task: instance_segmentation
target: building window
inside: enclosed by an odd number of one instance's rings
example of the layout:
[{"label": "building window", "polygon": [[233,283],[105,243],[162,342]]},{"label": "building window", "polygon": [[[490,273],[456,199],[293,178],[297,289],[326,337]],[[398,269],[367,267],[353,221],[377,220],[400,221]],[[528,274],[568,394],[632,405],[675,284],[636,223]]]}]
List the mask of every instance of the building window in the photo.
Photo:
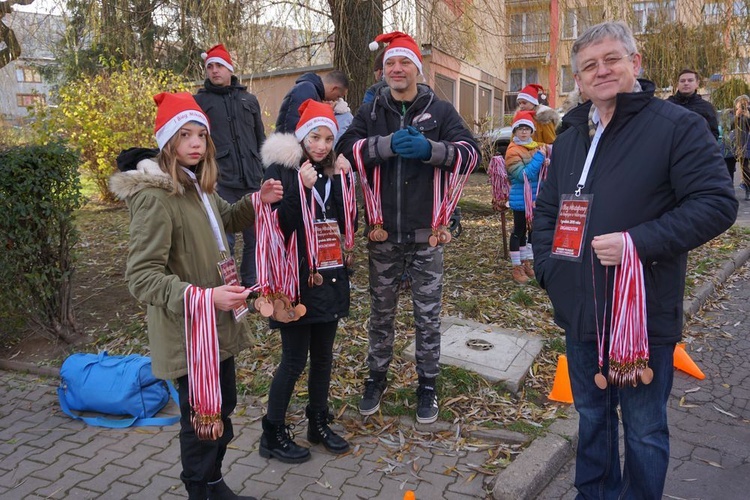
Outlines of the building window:
[{"label": "building window", "polygon": [[742,57],[735,60],[732,66],[732,73],[737,74],[746,74],[750,73],[750,57]]},{"label": "building window", "polygon": [[604,11],[602,6],[590,6],[588,7],[583,7],[567,9],[564,13],[563,21],[562,38],[567,39],[574,39],[581,35],[585,30],[603,20]]},{"label": "building window", "polygon": [[638,2],[632,3],[633,19],[633,24],[632,28],[635,33],[644,33],[653,26],[657,26],[660,24],[674,22],[676,18],[675,0],[667,0],[665,1]]},{"label": "building window", "polygon": [[537,68],[534,67],[530,68],[517,68],[511,69],[510,76],[510,92],[517,92],[530,83],[538,83],[538,73]]},{"label": "building window", "polygon": [[724,16],[724,4],[716,2],[706,3],[703,7],[703,12],[704,20],[706,24],[719,24],[722,20]]},{"label": "building window", "polygon": [[41,83],[42,79],[39,70],[31,67],[17,67],[16,72],[17,82],[22,83]]},{"label": "building window", "polygon": [[549,13],[546,11],[533,11],[512,14],[510,30],[511,38],[511,43],[545,42],[549,40]]},{"label": "building window", "polygon": [[733,12],[734,16],[744,17],[748,17],[748,6],[745,0],[735,0],[733,3]]},{"label": "building window", "polygon": [[41,104],[45,104],[46,100],[44,95],[36,93],[34,94],[16,94],[17,102],[17,106],[26,108],[31,107],[38,103]]},{"label": "building window", "polygon": [[576,83],[572,71],[571,66],[567,65],[563,65],[561,68],[561,80],[560,78],[561,86],[561,93],[567,93],[571,92],[575,89]]},{"label": "building window", "polygon": [[475,105],[476,99],[475,95],[476,91],[476,85],[470,82],[464,80],[460,80],[459,113],[470,130],[475,130],[477,124],[475,110]]},{"label": "building window", "polygon": [[440,74],[435,74],[435,92],[438,97],[443,100],[454,104],[455,87],[455,81],[444,76]]}]

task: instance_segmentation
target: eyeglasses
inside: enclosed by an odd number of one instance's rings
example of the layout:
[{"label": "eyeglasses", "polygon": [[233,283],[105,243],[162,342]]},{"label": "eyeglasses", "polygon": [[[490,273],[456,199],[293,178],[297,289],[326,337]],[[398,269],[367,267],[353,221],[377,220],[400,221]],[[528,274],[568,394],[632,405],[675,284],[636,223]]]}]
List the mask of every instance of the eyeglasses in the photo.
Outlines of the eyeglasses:
[{"label": "eyeglasses", "polygon": [[584,66],[579,69],[579,73],[592,74],[599,70],[600,64],[609,69],[627,57],[628,58],[634,54],[630,54],[616,55],[607,55],[604,59],[600,60],[595,60],[587,62]]}]

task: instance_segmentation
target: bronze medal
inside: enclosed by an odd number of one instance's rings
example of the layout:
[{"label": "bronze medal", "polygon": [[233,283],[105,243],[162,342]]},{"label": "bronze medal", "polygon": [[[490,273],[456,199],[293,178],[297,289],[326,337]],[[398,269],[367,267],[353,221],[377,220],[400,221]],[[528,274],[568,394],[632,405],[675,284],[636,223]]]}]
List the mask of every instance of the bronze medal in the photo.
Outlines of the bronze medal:
[{"label": "bronze medal", "polygon": [[308,282],[307,280],[308,288],[312,288],[314,285],[313,280],[313,276],[312,272],[311,272],[308,277]]},{"label": "bronze medal", "polygon": [[306,313],[306,306],[304,306],[301,302],[294,307],[297,317],[301,317],[305,315]]},{"label": "bronze medal", "polygon": [[646,366],[641,374],[641,381],[646,385],[650,384],[652,382],[654,375],[653,371],[650,367]]},{"label": "bronze medal", "polygon": [[258,297],[254,300],[253,304],[256,311],[260,311],[262,304],[266,302],[266,301],[265,297]]},{"label": "bronze medal", "polygon": [[320,273],[316,272],[313,275],[313,281],[314,285],[318,286],[322,285],[324,280],[322,275]]},{"label": "bronze medal", "polygon": [[353,267],[354,263],[354,257],[353,253],[346,253],[344,257],[344,260],[345,266],[350,268]]},{"label": "bronze medal", "polygon": [[452,238],[452,237],[450,233],[447,229],[443,228],[439,231],[439,233],[438,238],[440,242],[441,243],[445,244],[450,242]]},{"label": "bronze medal", "polygon": [[261,315],[265,317],[270,317],[273,315],[274,311],[273,304],[267,300],[265,300],[261,305],[259,310]]},{"label": "bronze medal", "polygon": [[428,241],[429,245],[433,247],[436,247],[439,241],[438,237],[434,234],[433,234],[429,236]]},{"label": "bronze medal", "polygon": [[594,380],[597,387],[602,390],[606,389],[606,388],[608,384],[606,377],[600,372],[595,375]]}]

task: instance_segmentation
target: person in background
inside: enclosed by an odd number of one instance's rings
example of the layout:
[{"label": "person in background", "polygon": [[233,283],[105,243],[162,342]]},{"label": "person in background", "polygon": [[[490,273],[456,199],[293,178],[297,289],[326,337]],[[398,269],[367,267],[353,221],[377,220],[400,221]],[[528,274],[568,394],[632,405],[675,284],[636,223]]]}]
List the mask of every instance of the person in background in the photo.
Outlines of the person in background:
[{"label": "person in background", "polygon": [[716,110],[712,104],[701,97],[697,92],[700,85],[700,78],[697,72],[691,69],[683,69],[678,76],[677,91],[674,95],[667,97],[668,101],[681,106],[702,116],[706,122],[712,134],[718,141],[719,137],[719,128]]},{"label": "person in background", "polygon": [[741,95],[736,98],[734,102],[734,116],[732,122],[732,135],[734,139],[734,151],[737,162],[741,165],[742,181],[741,186],[745,193],[744,200],[750,200],[750,98],[746,95]]},{"label": "person in background", "polygon": [[[155,133],[160,152],[155,159],[141,158],[136,168],[112,175],[109,188],[120,199],[126,201],[130,215],[128,254],[125,277],[130,293],[147,306],[148,335],[153,374],[158,378],[176,381],[181,415],[179,440],[182,469],[180,476],[191,500],[222,499],[254,499],[249,496],[237,496],[223,481],[222,464],[228,445],[234,437],[231,416],[237,402],[235,356],[252,343],[246,323],[233,320],[233,309],[244,305],[249,291],[241,286],[225,285],[216,265],[226,260],[223,250],[227,245],[226,232],[240,230],[254,223],[253,204],[248,195],[231,206],[215,192],[216,181],[219,174],[207,116],[188,92],[173,94],[163,93],[154,97],[157,107]],[[192,332],[191,325],[200,325],[218,338],[218,378],[216,382],[221,395],[220,421],[224,431],[214,439],[199,438],[192,420],[196,410],[192,405],[191,394],[206,391],[207,380],[190,378],[187,359],[199,354],[197,345],[186,346],[186,337]],[[261,202],[272,203],[281,199],[282,187],[280,181],[269,180],[260,187]],[[191,294],[201,291],[212,307],[191,315],[191,324],[186,323],[186,312],[191,311]]]},{"label": "person in background", "polygon": [[312,99],[319,102],[327,102],[333,107],[340,98],[346,98],[349,85],[349,78],[341,70],[332,70],[321,77],[312,72],[305,73],[296,80],[295,84],[284,97],[277,118],[275,132],[280,133],[294,133],[300,116],[298,110],[302,103],[308,99]]},{"label": "person in background", "polygon": [[512,278],[516,283],[523,284],[534,278],[533,263],[533,254],[531,238],[531,228],[527,226],[526,211],[534,208],[525,206],[524,190],[527,181],[532,192],[532,204],[535,199],[541,169],[546,159],[540,144],[531,139],[535,127],[532,112],[528,111],[518,111],[514,117],[512,126],[513,138],[506,151],[505,164],[511,186],[509,198],[509,205],[513,213],[514,225],[510,240],[510,252],[513,269]]},{"label": "person in background", "polygon": [[[422,54],[413,38],[403,33],[394,32],[377,36],[376,42],[389,43],[384,53],[384,72],[386,84],[371,105],[360,106],[350,127],[335,147],[352,162],[354,145],[361,139],[367,140],[361,149],[363,164],[371,177],[377,165],[383,189],[380,194],[383,222],[380,231],[388,232],[385,241],[368,241],[369,277],[371,302],[369,328],[368,375],[358,409],[362,415],[372,415],[378,411],[387,383],[387,372],[392,359],[396,314],[402,277],[409,270],[416,332],[416,369],[418,376],[416,420],[420,423],[431,423],[437,421],[439,408],[436,383],[439,372],[440,344],[440,314],[442,302],[443,245],[429,245],[435,196],[433,182],[444,182],[446,173],[453,171],[460,154],[459,170],[468,171],[472,156],[479,158],[479,151],[473,136],[451,103],[437,99],[429,86],[417,83],[422,73]],[[436,181],[436,168],[441,170],[440,178]]]},{"label": "person in background", "polygon": [[[206,78],[203,87],[195,94],[195,99],[208,117],[212,126],[211,136],[216,148],[216,159],[219,169],[217,192],[226,202],[235,203],[245,196],[259,190],[263,174],[259,151],[265,139],[264,125],[261,119],[261,110],[257,98],[247,91],[247,87],[240,84],[234,73],[234,67],[230,55],[222,44],[217,44],[201,55],[205,62]],[[241,285],[248,287],[253,286],[257,282],[255,260],[255,231],[252,225],[242,230],[243,240],[242,260],[239,271]],[[229,254],[234,257],[235,235],[230,231],[227,235],[229,246]]]},{"label": "person in background", "polygon": [[[571,126],[556,139],[547,177],[536,200],[533,229],[536,279],[549,295],[554,309],[554,320],[565,332],[568,369],[575,406],[579,414],[579,440],[577,446],[575,484],[579,498],[627,498],[647,500],[661,500],[670,457],[667,405],[673,380],[674,347],[681,337],[683,324],[683,302],[688,252],[724,232],[736,219],[738,203],[717,144],[701,116],[654,96],[655,83],[637,78],[642,66],[631,28],[621,22],[606,22],[588,28],[571,46],[571,67],[577,83],[590,101],[571,110],[565,117]],[[622,332],[606,328],[612,313],[615,266],[622,266],[627,244],[627,255],[637,254],[633,272],[641,262],[645,295],[635,308],[646,313],[631,322],[645,325],[648,347],[647,364],[653,379],[639,380],[636,386],[606,380],[612,369],[604,339]],[[624,464],[620,463],[618,414],[624,429]]]},{"label": "person in background", "polygon": [[535,124],[535,131],[532,138],[535,142],[547,144],[552,144],[556,137],[556,129],[560,122],[560,116],[557,111],[541,103],[539,99],[546,99],[543,87],[538,84],[529,84],[520,91],[517,96],[517,102],[518,110],[523,111],[529,111],[533,113]]},{"label": "person in background", "polygon": [[383,77],[383,59],[384,51],[382,48],[377,54],[374,60],[373,67],[373,74],[375,83],[367,89],[364,95],[362,104],[372,103],[381,88],[387,85]]},{"label": "person in background", "polygon": [[345,234],[344,202],[340,176],[350,169],[349,163],[343,155],[336,156],[332,149],[337,127],[330,105],[309,99],[300,106],[300,118],[295,134],[272,134],[262,150],[267,179],[278,179],[284,187],[284,197],[275,207],[281,228],[287,240],[296,232],[299,257],[300,302],[306,307],[306,315],[286,324],[271,319],[270,327],[280,329],[282,352],[281,361],[275,373],[269,390],[267,412],[262,421],[263,432],[260,445],[260,455],[267,458],[273,457],[285,463],[302,463],[311,457],[310,451],[294,442],[290,426],[286,425],[286,413],[297,381],[305,368],[309,351],[308,397],[310,402],[305,411],[308,420],[307,440],[314,444],[322,443],[330,453],[341,454],[349,450],[349,444],[328,426],[333,419],[329,412],[328,402],[333,356],[333,348],[339,320],[349,315],[350,299],[349,271],[343,261],[318,270],[322,278],[321,284],[310,286],[305,234],[300,199],[299,183],[301,178],[307,198],[304,202],[309,206],[311,199],[315,199],[315,220],[336,223],[341,236]]}]

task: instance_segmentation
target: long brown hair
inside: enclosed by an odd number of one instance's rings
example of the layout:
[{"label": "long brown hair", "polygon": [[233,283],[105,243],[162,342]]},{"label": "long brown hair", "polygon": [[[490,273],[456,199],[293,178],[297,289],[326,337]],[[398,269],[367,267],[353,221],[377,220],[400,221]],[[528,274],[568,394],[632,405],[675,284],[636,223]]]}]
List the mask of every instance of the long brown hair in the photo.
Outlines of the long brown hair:
[{"label": "long brown hair", "polygon": [[[192,180],[183,170],[177,162],[177,147],[182,139],[179,133],[175,133],[169,140],[157,157],[160,168],[172,178],[173,184],[173,189],[171,193],[175,195],[184,193],[185,186],[192,186]],[[195,173],[202,191],[208,194],[214,193],[218,177],[218,166],[215,158],[216,154],[215,146],[209,134],[206,134],[206,150],[204,155],[200,162],[195,166]]]}]

